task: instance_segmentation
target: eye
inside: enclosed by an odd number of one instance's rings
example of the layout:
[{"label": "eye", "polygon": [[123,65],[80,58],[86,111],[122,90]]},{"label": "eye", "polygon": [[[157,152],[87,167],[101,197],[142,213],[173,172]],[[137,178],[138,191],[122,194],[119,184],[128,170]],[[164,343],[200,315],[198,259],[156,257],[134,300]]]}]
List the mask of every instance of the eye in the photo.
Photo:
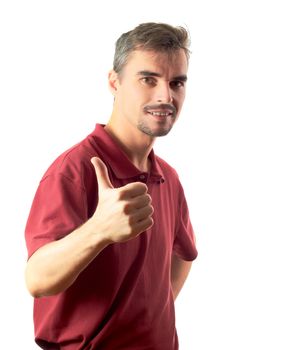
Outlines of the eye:
[{"label": "eye", "polygon": [[141,82],[144,84],[152,86],[155,86],[156,84],[156,80],[152,77],[143,77],[142,79],[141,77]]},{"label": "eye", "polygon": [[180,80],[174,80],[176,81],[171,81],[170,84],[171,87],[177,89],[185,86],[185,82]]}]

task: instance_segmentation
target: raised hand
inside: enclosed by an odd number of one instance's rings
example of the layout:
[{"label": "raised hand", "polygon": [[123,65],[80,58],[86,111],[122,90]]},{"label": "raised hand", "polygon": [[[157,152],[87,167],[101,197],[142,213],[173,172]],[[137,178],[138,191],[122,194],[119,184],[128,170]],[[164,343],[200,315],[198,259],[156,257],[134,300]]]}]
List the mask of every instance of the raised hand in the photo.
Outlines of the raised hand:
[{"label": "raised hand", "polygon": [[98,157],[93,157],[91,161],[94,166],[98,183],[98,205],[94,214],[90,221],[93,226],[96,233],[101,234],[103,239],[105,239],[110,243],[127,241],[137,236],[149,228],[153,225],[152,215],[154,210],[151,204],[151,198],[147,191],[148,189],[146,185],[140,182],[131,183],[119,188],[114,188],[110,181],[106,166]]}]

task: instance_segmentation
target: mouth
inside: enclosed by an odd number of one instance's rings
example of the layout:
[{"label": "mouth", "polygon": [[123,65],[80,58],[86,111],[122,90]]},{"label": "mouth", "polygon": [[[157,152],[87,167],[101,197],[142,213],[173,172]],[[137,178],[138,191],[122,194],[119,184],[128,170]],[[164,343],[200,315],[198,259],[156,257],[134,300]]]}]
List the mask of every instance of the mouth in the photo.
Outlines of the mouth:
[{"label": "mouth", "polygon": [[170,118],[175,118],[177,113],[177,110],[175,106],[170,104],[158,104],[156,105],[148,105],[144,107],[144,112],[145,112],[150,115],[154,118],[159,121],[163,121]]},{"label": "mouth", "polygon": [[147,113],[155,117],[160,117],[165,118],[171,116],[173,116],[174,112],[173,114],[173,111],[147,111]]}]

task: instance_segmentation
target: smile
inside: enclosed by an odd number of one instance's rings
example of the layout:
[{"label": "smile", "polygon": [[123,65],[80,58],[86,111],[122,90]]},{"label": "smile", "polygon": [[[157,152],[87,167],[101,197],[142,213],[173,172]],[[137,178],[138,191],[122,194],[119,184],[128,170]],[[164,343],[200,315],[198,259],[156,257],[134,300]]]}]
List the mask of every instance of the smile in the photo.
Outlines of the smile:
[{"label": "smile", "polygon": [[172,115],[173,113],[169,111],[165,112],[151,112],[149,111],[148,113],[154,116],[159,116],[166,117]]}]

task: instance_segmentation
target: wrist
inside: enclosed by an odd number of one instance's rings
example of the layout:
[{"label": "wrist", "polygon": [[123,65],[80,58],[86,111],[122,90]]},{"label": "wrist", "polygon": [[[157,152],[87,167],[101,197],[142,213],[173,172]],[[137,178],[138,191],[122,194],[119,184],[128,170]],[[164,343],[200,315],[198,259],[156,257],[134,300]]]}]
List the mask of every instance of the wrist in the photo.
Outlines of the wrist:
[{"label": "wrist", "polygon": [[83,225],[84,227],[85,234],[86,234],[93,247],[99,247],[103,249],[107,246],[112,243],[112,240],[108,238],[108,237],[105,233],[105,232],[101,227],[99,223],[95,222],[95,221],[94,217],[92,217]]}]

